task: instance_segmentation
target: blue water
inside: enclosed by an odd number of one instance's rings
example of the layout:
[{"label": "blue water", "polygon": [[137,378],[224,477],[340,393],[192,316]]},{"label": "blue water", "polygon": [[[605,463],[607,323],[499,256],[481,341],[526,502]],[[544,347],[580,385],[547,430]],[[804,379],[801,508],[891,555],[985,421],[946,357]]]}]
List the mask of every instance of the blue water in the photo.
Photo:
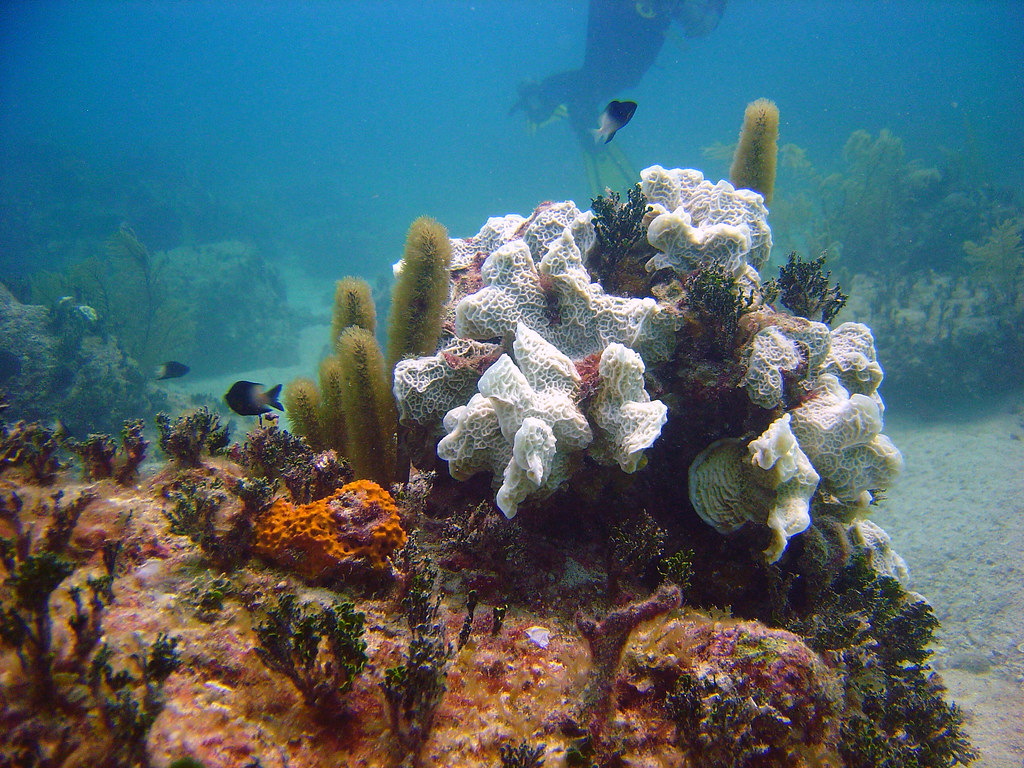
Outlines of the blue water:
[{"label": "blue water", "polygon": [[[337,253],[339,271],[391,264],[408,220],[424,212],[441,219],[456,234],[472,234],[489,215],[529,210],[540,200],[574,198],[585,204],[589,193],[572,135],[560,124],[528,136],[521,117],[508,116],[519,81],[579,66],[583,54],[587,8],[584,2],[33,2],[5,2],[0,13],[0,150],[5,191],[30,196],[34,179],[18,174],[28,140],[58,145],[87,162],[181,173],[213,200],[241,210],[288,207],[284,220],[333,212],[345,222],[380,234],[380,252],[353,264]],[[987,160],[1007,184],[1021,185],[1024,170],[1023,6],[1016,2],[773,2],[730,0],[718,28],[701,40],[671,36],[657,62],[636,89],[615,95],[641,104],[632,124],[616,139],[638,169],[653,164],[701,167],[703,146],[734,140],[745,103],[762,95],[776,100],[783,114],[782,139],[805,146],[819,162],[837,154],[851,130],[890,128],[904,140],[910,154],[928,161],[943,147],[958,147],[969,123]],[[2,271],[27,268],[4,247]],[[228,235],[246,235],[242,220]]]},{"label": "blue water", "polygon": [[[412,218],[426,213],[442,221],[454,237],[474,234],[489,216],[529,212],[543,199],[573,199],[586,208],[592,195],[576,138],[564,120],[529,134],[523,114],[510,114],[520,83],[579,67],[585,54],[587,2],[58,2],[37,0],[0,6],[0,280],[24,285],[38,270],[59,270],[101,250],[105,239],[127,222],[153,252],[233,238],[256,244],[272,266],[305,270],[329,287],[335,278],[352,273],[385,283]],[[636,170],[652,165],[702,168],[717,179],[728,167],[706,155],[705,147],[735,141],[745,104],[760,96],[776,100],[782,115],[780,143],[797,143],[820,171],[842,170],[841,150],[852,131],[888,129],[902,139],[907,159],[938,166],[950,151],[968,153],[976,171],[1019,210],[1024,177],[1024,5],[1018,2],[773,2],[729,0],[718,27],[705,37],[687,38],[678,25],[671,29],[659,57],[635,87],[601,97],[636,100],[640,108],[614,140]],[[960,258],[960,241],[985,235],[977,227],[953,234],[953,258]],[[622,42],[622,61],[632,58],[628,39]]]}]

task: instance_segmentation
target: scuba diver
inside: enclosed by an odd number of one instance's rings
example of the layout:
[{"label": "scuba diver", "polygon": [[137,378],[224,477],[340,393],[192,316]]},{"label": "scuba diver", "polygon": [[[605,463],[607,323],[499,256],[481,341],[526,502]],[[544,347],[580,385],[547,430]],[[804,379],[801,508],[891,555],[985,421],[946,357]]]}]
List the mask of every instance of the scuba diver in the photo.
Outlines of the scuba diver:
[{"label": "scuba diver", "polygon": [[[594,138],[610,140],[605,126],[609,111],[622,102],[612,102],[604,114],[605,104],[620,91],[635,87],[659,55],[672,22],[676,22],[687,37],[699,37],[707,34],[717,26],[724,10],[725,0],[590,0],[584,61],[581,68],[552,75],[539,82],[526,82],[519,87],[519,98],[509,114],[522,110],[526,115],[530,131],[566,116],[581,147],[592,192],[596,197],[607,189],[622,189],[635,183],[636,175],[622,151],[613,144],[596,143]],[[611,126],[611,136],[623,123]],[[602,128],[594,130],[600,114]]]}]

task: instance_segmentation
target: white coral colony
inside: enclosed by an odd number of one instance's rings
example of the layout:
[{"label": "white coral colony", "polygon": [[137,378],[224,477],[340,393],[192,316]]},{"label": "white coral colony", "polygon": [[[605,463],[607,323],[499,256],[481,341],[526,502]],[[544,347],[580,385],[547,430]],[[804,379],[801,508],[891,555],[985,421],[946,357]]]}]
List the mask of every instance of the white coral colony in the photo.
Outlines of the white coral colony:
[{"label": "white coral colony", "polygon": [[[518,323],[512,357],[503,354],[480,378],[477,392],[466,405],[453,408],[444,418],[445,437],[438,443],[437,456],[449,462],[449,470],[455,479],[464,479],[486,469],[502,479],[495,500],[506,517],[514,517],[520,504],[532,495],[540,497],[555,490],[567,477],[568,455],[586,448],[594,441],[594,428],[579,406],[580,378],[572,361],[522,322]],[[613,343],[602,354],[600,369],[602,378],[591,414],[601,438],[594,449],[595,459],[618,463],[628,473],[638,469],[644,450],[656,440],[667,417],[667,407],[659,401],[652,401],[643,387],[643,363],[638,354],[621,345]]]},{"label": "white coral colony", "polygon": [[[645,451],[659,438],[668,416],[666,404],[650,398],[645,388],[645,366],[669,360],[675,355],[679,314],[670,302],[610,295],[588,273],[583,258],[595,244],[594,214],[568,202],[543,204],[528,218],[514,214],[490,219],[475,237],[452,241],[452,274],[478,271],[478,284],[452,282],[450,335],[433,356],[400,361],[394,372],[394,390],[402,422],[442,436],[436,451],[457,480],[485,471],[493,474],[498,507],[511,519],[524,501],[549,495],[569,477],[572,453],[583,451],[599,462],[633,473],[644,466]],[[868,326],[847,322],[834,329],[799,317],[770,313],[745,351],[743,385],[752,404],[779,416],[756,440],[725,439],[713,443],[697,456],[689,470],[689,496],[698,515],[724,535],[750,522],[768,527],[773,537],[764,554],[769,563],[780,559],[790,539],[810,526],[810,499],[817,489],[852,512],[862,513],[875,489],[885,489],[903,465],[899,451],[881,431],[884,406],[877,390],[883,375]],[[722,266],[749,287],[756,287],[773,243],[762,196],[723,182],[711,183],[698,171],[653,166],[641,172],[643,194],[648,204],[647,240],[658,251],[646,264],[648,271],[669,267],[681,276],[702,265]],[[585,387],[593,395],[582,401],[581,371],[591,371],[598,358],[598,376]],[[501,339],[516,334],[511,354],[501,354]]]},{"label": "white coral colony", "polygon": [[789,538],[805,530],[810,525],[809,502],[819,482],[819,476],[799,446],[790,427],[791,415],[785,414],[771,425],[762,435],[747,445],[737,439],[718,440],[700,453],[691,465],[689,472],[689,492],[691,503],[702,519],[723,534],[734,532],[749,521],[767,525],[773,531],[773,540],[764,553],[768,563],[776,562],[785,550]]},{"label": "white coral colony", "polygon": [[484,373],[478,384],[478,392],[467,405],[453,409],[445,416],[444,425],[448,434],[438,444],[438,456],[449,462],[449,469],[455,479],[465,479],[482,469],[490,468],[503,478],[496,499],[499,507],[508,518],[515,516],[519,504],[535,491],[552,491],[566,478],[562,465],[570,452],[584,448],[592,441],[593,435],[586,418],[576,405],[580,379],[571,360],[523,323],[518,323],[513,349],[518,365],[507,355],[503,355]]}]

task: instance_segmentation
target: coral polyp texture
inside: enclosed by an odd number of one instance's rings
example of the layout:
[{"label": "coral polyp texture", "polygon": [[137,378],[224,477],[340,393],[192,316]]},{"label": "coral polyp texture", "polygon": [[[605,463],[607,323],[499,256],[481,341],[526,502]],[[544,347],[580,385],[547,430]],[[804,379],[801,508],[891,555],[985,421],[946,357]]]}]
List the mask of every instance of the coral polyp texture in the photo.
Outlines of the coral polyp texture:
[{"label": "coral polyp texture", "polygon": [[742,440],[727,438],[714,443],[699,454],[690,466],[688,479],[690,500],[695,510],[703,520],[723,534],[736,531],[748,521],[767,525],[773,532],[772,542],[763,554],[769,563],[775,562],[782,556],[789,538],[807,529],[811,521],[809,510],[810,502],[820,478],[806,455],[801,449],[790,427],[791,415],[787,413],[775,422],[758,438],[745,445]]},{"label": "coral polyp texture", "polygon": [[478,383],[479,392],[466,405],[452,410],[445,416],[444,425],[448,435],[438,444],[438,455],[447,461],[454,477],[464,479],[487,467],[503,478],[496,502],[508,518],[514,516],[520,503],[532,493],[556,488],[566,477],[564,466],[570,452],[585,448],[594,437],[586,418],[577,406],[580,377],[570,359],[524,324],[519,322],[513,349],[518,364],[505,354],[489,368]]},{"label": "coral polyp texture", "polygon": [[643,194],[651,204],[651,213],[654,217],[649,226],[647,240],[660,252],[652,257],[647,266],[647,270],[670,268],[681,274],[701,266],[720,265],[738,277],[748,266],[758,271],[767,261],[772,244],[771,233],[767,223],[767,211],[760,193],[736,188],[724,179],[715,184],[704,179],[703,174],[695,170],[667,170],[658,165],[641,171]]},{"label": "coral polyp texture", "polygon": [[590,214],[577,214],[550,243],[539,258],[529,244],[539,250],[546,242],[540,235],[550,236],[551,223],[543,219],[539,234],[528,226],[523,238],[503,245],[487,257],[480,269],[484,287],[459,301],[455,311],[455,331],[458,336],[483,341],[498,338],[515,330],[517,323],[522,322],[541,333],[547,340],[574,359],[601,352],[611,342],[628,345],[653,359],[665,359],[672,351],[674,320],[653,298],[624,298],[605,294],[600,285],[592,282],[583,264],[581,246],[585,251],[593,245],[595,237]]},{"label": "coral polyp texture", "polygon": [[307,504],[296,505],[284,499],[277,499],[257,521],[255,552],[312,580],[324,580],[338,575],[344,568],[364,563],[374,568],[383,568],[387,557],[406,543],[406,534],[401,525],[396,505],[390,494],[372,481],[360,480],[346,485],[327,498]]}]

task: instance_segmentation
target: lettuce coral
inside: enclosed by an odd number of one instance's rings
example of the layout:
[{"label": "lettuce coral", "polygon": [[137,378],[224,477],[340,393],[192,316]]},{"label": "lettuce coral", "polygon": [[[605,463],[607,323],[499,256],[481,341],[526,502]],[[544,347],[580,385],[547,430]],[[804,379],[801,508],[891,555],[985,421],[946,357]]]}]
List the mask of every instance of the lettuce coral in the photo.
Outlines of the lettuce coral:
[{"label": "lettuce coral", "polygon": [[438,456],[448,461],[452,476],[463,480],[480,470],[490,468],[503,477],[496,501],[506,517],[513,518],[521,501],[536,491],[553,491],[565,478],[564,463],[570,451],[584,448],[592,441],[593,435],[586,418],[577,406],[580,378],[571,360],[520,321],[513,347],[518,365],[507,355],[502,355],[479,380],[477,394],[465,405],[452,410],[445,416],[444,425],[448,435],[438,444]]},{"label": "lettuce coral", "polygon": [[[618,463],[625,472],[634,472],[640,465],[644,450],[656,440],[667,417],[667,406],[651,399],[643,387],[643,361],[637,353],[620,344],[610,344],[602,354],[599,366],[601,376],[593,406],[586,413],[580,408],[581,378],[572,360],[520,321],[513,346],[514,359],[504,354],[479,378],[478,391],[467,404],[450,410],[442,422],[447,435],[438,443],[437,456],[449,462],[449,470],[455,479],[465,479],[481,471],[491,471],[496,478],[502,478],[495,501],[509,519],[516,514],[519,504],[531,496],[541,497],[554,491],[568,477],[568,458],[572,452],[587,449],[599,461]],[[594,444],[595,428],[601,439]]]},{"label": "lettuce coral", "polygon": [[641,171],[643,193],[655,215],[648,228],[648,242],[660,251],[647,264],[648,272],[668,267],[681,275],[703,265],[721,265],[737,277],[749,267],[759,270],[768,259],[772,243],[771,232],[767,223],[767,212],[760,194],[747,190],[738,190],[725,180],[712,185],[699,171],[686,169],[667,170],[656,165]]},{"label": "lettuce coral", "polygon": [[674,348],[675,319],[652,298],[624,298],[606,294],[600,285],[591,282],[582,259],[582,251],[591,248],[595,237],[590,212],[576,216],[549,245],[542,257],[536,257],[529,244],[532,230],[528,228],[525,237],[504,244],[487,257],[480,269],[484,287],[459,301],[455,311],[455,332],[460,337],[484,341],[501,337],[514,331],[517,323],[523,322],[574,360],[600,353],[609,343],[618,342],[637,350],[648,360],[666,360]]},{"label": "lettuce coral", "polygon": [[772,541],[764,553],[768,563],[776,562],[785,550],[789,538],[807,529],[810,524],[809,503],[819,481],[819,476],[801,449],[790,427],[791,415],[785,414],[748,445],[738,439],[723,439],[711,444],[692,463],[689,470],[689,492],[692,505],[702,519],[722,534],[734,532],[748,521],[765,524],[773,531]]},{"label": "lettuce coral", "polygon": [[822,478],[823,487],[846,505],[863,505],[870,502],[870,491],[887,488],[902,468],[902,455],[889,438],[882,434],[882,411],[879,398],[857,393],[851,395],[833,374],[821,374],[811,395],[800,407],[792,411],[792,431]]}]

